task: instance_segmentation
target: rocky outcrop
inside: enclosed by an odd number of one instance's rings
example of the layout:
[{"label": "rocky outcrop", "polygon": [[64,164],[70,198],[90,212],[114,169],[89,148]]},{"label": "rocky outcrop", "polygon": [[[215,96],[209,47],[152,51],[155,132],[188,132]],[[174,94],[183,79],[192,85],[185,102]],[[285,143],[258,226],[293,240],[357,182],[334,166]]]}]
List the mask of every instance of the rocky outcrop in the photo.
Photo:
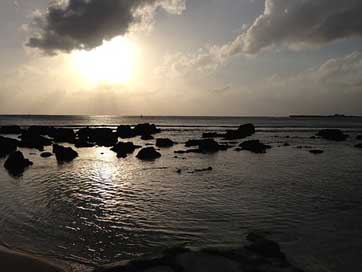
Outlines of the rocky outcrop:
[{"label": "rocky outcrop", "polygon": [[116,153],[118,158],[123,158],[127,157],[127,155],[132,153],[137,149],[141,147],[136,145],[135,145],[131,142],[119,142],[110,149]]},{"label": "rocky outcrop", "polygon": [[25,169],[33,164],[30,160],[26,159],[20,151],[16,151],[11,153],[5,162],[4,167],[8,170],[11,175],[16,175],[14,176],[21,175],[24,171]]},{"label": "rocky outcrop", "polygon": [[84,143],[95,144],[99,146],[111,147],[115,145],[116,144],[118,140],[118,136],[116,132],[113,132],[113,130],[109,128],[94,128],[92,129],[88,127],[87,128],[83,128],[78,131],[77,133],[77,137],[76,142],[80,143]]},{"label": "rocky outcrop", "polygon": [[11,125],[13,126],[4,126],[0,127],[0,134],[21,134],[22,131],[20,127],[15,125]]},{"label": "rocky outcrop", "polygon": [[247,245],[234,248],[217,248],[191,249],[184,247],[176,247],[165,250],[163,253],[155,257],[141,258],[134,260],[121,262],[116,264],[112,264],[101,267],[95,269],[94,272],[157,272],[222,272],[287,272],[301,272],[303,271],[291,265],[283,252],[281,252],[279,244],[260,235],[256,234],[252,234],[247,237],[249,241]]},{"label": "rocky outcrop", "polygon": [[75,151],[70,147],[65,147],[60,145],[54,144],[53,147],[53,152],[55,155],[58,162],[69,162],[73,160],[77,157],[78,157],[78,153]]},{"label": "rocky outcrop", "polygon": [[154,160],[161,157],[161,154],[154,149],[156,148],[151,147],[147,147],[142,149],[141,149],[137,155],[137,158],[141,160]]},{"label": "rocky outcrop", "polygon": [[48,138],[41,135],[33,130],[29,129],[29,130],[23,132],[20,137],[20,142],[18,145],[19,147],[37,149],[40,151],[44,151],[44,146],[49,146],[52,144],[52,140]]},{"label": "rocky outcrop", "polygon": [[324,139],[334,141],[345,141],[349,136],[342,131],[338,129],[323,129],[318,132],[317,135],[318,136]]},{"label": "rocky outcrop", "polygon": [[157,128],[155,124],[143,123],[145,124],[139,124],[134,127],[134,131],[135,135],[141,136],[146,135],[151,135],[156,134],[161,132],[162,131],[158,128]]},{"label": "rocky outcrop", "polygon": [[[185,144],[186,147],[193,147],[197,146],[199,148],[194,149],[190,149],[185,151],[182,153],[214,153],[219,151],[223,151],[227,150],[230,146],[226,145],[222,145],[212,139],[195,139],[193,140],[188,140]],[[182,151],[175,152],[181,154],[182,152]]]},{"label": "rocky outcrop", "polygon": [[156,146],[162,148],[166,148],[171,147],[176,143],[171,140],[172,139],[164,138],[159,138],[157,139],[156,140]]},{"label": "rocky outcrop", "polygon": [[54,140],[54,142],[59,143],[75,143],[76,135],[73,129],[67,128],[57,128],[59,129],[54,129],[52,133],[51,132],[51,136]]},{"label": "rocky outcrop", "polygon": [[120,125],[117,129],[117,133],[118,137],[125,139],[127,138],[131,138],[135,136],[135,132],[134,131],[131,127],[132,126],[126,125]]},{"label": "rocky outcrop", "polygon": [[255,126],[252,124],[244,124],[246,125],[242,125],[236,130],[231,130],[227,131],[224,137],[227,141],[228,140],[242,139],[252,135],[255,133]]},{"label": "rocky outcrop", "polygon": [[267,149],[270,149],[271,147],[272,146],[268,145],[262,143],[258,140],[251,140],[243,142],[239,145],[240,149],[238,150],[246,150],[255,153],[265,153]]},{"label": "rocky outcrop", "polygon": [[17,140],[5,137],[0,136],[0,158],[2,158],[6,156],[12,152],[16,151],[17,147],[19,142]]}]

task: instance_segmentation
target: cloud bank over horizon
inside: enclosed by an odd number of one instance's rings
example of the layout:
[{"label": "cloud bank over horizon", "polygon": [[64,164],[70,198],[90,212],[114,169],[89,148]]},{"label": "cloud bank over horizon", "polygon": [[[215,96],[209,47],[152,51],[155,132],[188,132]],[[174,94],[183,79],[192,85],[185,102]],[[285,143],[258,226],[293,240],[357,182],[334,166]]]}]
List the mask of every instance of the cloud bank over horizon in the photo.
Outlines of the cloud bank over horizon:
[{"label": "cloud bank over horizon", "polygon": [[158,8],[162,8],[172,14],[180,14],[185,8],[185,0],[59,0],[50,2],[46,12],[37,11],[30,26],[32,37],[25,43],[28,47],[40,49],[49,54],[54,54],[58,52],[70,52],[76,49],[84,49],[89,50],[101,45],[104,40],[109,40],[117,36],[127,34],[133,26],[143,23],[150,24],[154,13]]}]

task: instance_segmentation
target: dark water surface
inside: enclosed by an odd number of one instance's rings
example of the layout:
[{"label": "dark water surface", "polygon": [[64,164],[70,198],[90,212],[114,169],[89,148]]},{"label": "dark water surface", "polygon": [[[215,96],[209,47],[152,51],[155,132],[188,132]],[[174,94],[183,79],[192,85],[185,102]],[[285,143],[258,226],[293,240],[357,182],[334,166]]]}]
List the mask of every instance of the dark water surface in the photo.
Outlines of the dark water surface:
[{"label": "dark water surface", "polygon": [[[58,165],[55,158],[43,159],[36,150],[21,149],[35,163],[20,178],[14,179],[0,166],[0,242],[9,246],[42,255],[89,264],[105,263],[130,258],[176,244],[186,242],[192,246],[223,245],[238,245],[248,230],[257,229],[271,232],[271,236],[282,243],[283,249],[297,262],[313,271],[362,271],[362,171],[362,150],[355,148],[355,136],[362,133],[362,118],[272,118],[250,117],[246,118],[174,117],[58,116],[0,116],[0,125],[17,124],[23,126],[33,125],[76,126],[111,126],[151,122],[162,126],[163,132],[157,137],[168,137],[180,143],[175,147],[161,150],[162,158],[153,162],[140,162],[134,154],[124,159],[117,159],[115,154],[107,148],[86,148],[77,150],[80,156],[71,163]],[[274,147],[267,153],[260,155],[244,152],[236,152],[232,149],[212,155],[192,154],[179,155],[175,158],[174,150],[185,149],[183,143],[188,139],[199,138],[204,131],[220,130],[250,122],[255,123],[258,132],[250,139],[258,139]],[[327,127],[342,128],[352,136],[345,142],[330,142],[320,139],[310,139],[316,130]],[[309,153],[307,149],[296,149],[297,145],[306,145],[325,150],[324,154],[316,156]],[[193,173],[193,169],[210,167],[214,167],[212,172]],[[144,145],[155,141],[144,141],[136,137],[133,142]],[[183,170],[181,175],[176,173],[177,168]],[[280,146],[287,141],[291,146]]]}]

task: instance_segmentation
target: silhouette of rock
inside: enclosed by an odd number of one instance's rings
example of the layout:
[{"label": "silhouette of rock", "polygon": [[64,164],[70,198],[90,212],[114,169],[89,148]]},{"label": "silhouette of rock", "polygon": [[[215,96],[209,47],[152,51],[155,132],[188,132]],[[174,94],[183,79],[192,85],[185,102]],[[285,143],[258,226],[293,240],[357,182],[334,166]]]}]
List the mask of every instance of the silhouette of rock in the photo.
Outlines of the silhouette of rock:
[{"label": "silhouette of rock", "polygon": [[30,160],[26,159],[20,151],[16,151],[11,153],[5,162],[4,167],[8,170],[10,174],[15,176],[20,175],[23,173],[26,168],[33,164]]},{"label": "silhouette of rock", "polygon": [[70,147],[64,147],[60,145],[54,144],[53,145],[53,152],[55,155],[58,162],[69,162],[73,160],[77,157],[78,157],[78,153],[75,151]]},{"label": "silhouette of rock", "polygon": [[138,158],[142,160],[154,160],[162,156],[161,155],[161,154],[154,149],[156,148],[151,147],[147,147],[142,149],[141,149],[137,155],[137,159]]},{"label": "silhouette of rock", "polygon": [[216,132],[206,132],[208,133],[204,133],[202,134],[202,138],[215,138],[222,137],[226,136],[224,134],[220,134]]},{"label": "silhouette of rock", "polygon": [[143,140],[152,140],[155,138],[151,135],[142,135],[141,138]]},{"label": "silhouette of rock", "polygon": [[76,134],[75,133],[73,129],[65,128],[57,128],[59,129],[55,129],[52,133],[52,136],[54,140],[54,142],[61,143],[75,143]]},{"label": "silhouette of rock", "polygon": [[76,139],[74,144],[76,148],[87,148],[94,147],[95,145],[94,143],[90,143],[86,141],[88,140],[80,139]]},{"label": "silhouette of rock", "polygon": [[22,131],[20,127],[15,125],[13,126],[4,126],[0,127],[0,134],[21,134]]},{"label": "silhouette of rock", "polygon": [[44,152],[40,154],[41,157],[46,158],[53,156],[53,154],[49,152]]},{"label": "silhouette of rock", "polygon": [[250,151],[254,153],[265,153],[267,149],[270,149],[271,147],[270,145],[266,145],[262,143],[258,140],[248,140],[250,141],[246,141],[240,144],[239,147],[242,149],[240,150],[245,150]]},{"label": "silhouette of rock", "polygon": [[153,124],[145,123],[143,124],[139,124],[135,126],[133,130],[134,130],[135,135],[141,136],[146,135],[151,135],[156,134],[161,132],[162,131]]},{"label": "silhouette of rock", "polygon": [[0,136],[0,158],[2,158],[6,156],[12,152],[16,151],[17,147],[19,142],[17,140],[5,137]]},{"label": "silhouette of rock", "polygon": [[198,146],[198,148],[196,149],[191,149],[184,151],[179,151],[176,153],[182,154],[182,152],[185,153],[212,153],[226,150],[231,147],[227,145],[222,145],[218,143],[215,140],[207,138],[209,139],[199,139],[188,140],[185,144],[186,147],[191,147]]},{"label": "silhouette of rock", "polygon": [[172,139],[163,138],[159,138],[157,139],[156,140],[156,146],[162,148],[166,148],[171,147],[176,143],[171,140]]},{"label": "silhouette of rock", "polygon": [[33,129],[29,129],[29,130],[23,132],[20,137],[21,140],[18,145],[19,147],[28,148],[32,148],[40,150],[38,151],[42,151],[44,150],[44,146],[49,146],[52,144],[52,140],[41,135],[40,135],[38,131],[34,131]]},{"label": "silhouette of rock", "polygon": [[194,172],[202,172],[211,171],[214,169],[211,167],[207,167],[209,168],[195,169]]},{"label": "silhouette of rock", "polygon": [[362,148],[362,143],[358,143],[360,144],[356,144],[355,147],[358,148]]},{"label": "silhouette of rock", "polygon": [[92,129],[88,127],[86,128],[80,129],[77,134],[78,138],[78,140],[84,143],[86,142],[91,143],[93,143],[99,146],[103,146],[108,147],[114,146],[117,142],[118,140],[118,136],[116,132],[113,132],[113,130],[109,128],[96,128]]},{"label": "silhouette of rock", "polygon": [[357,136],[356,137],[357,140],[362,140],[362,135],[359,135]]},{"label": "silhouette of rock", "polygon": [[117,129],[117,133],[118,137],[125,139],[127,138],[131,138],[135,136],[136,136],[134,130],[130,127],[132,126],[126,125],[120,125]]},{"label": "silhouette of rock", "polygon": [[322,129],[324,130],[320,130],[317,134],[317,136],[322,137],[323,139],[335,141],[345,141],[349,136],[343,133],[344,132],[338,129]]},{"label": "silhouette of rock", "polygon": [[315,155],[321,154],[325,152],[323,150],[315,149],[311,149],[313,150],[309,150],[309,152]]},{"label": "silhouette of rock", "polygon": [[224,137],[227,141],[228,140],[242,139],[252,135],[255,133],[255,126],[252,124],[244,124],[246,125],[242,125],[236,130],[228,130],[225,135]]},{"label": "silhouette of rock", "polygon": [[287,271],[294,272],[301,272],[303,271],[291,265],[288,261],[284,253],[281,252],[279,244],[260,235],[247,236],[250,240],[248,245],[230,248],[216,248],[190,249],[183,246],[179,246],[164,250],[162,254],[155,255],[157,256],[140,258],[134,260],[121,262],[96,268],[93,272],[106,272],[135,271],[139,272],[154,271],[174,272],[178,271],[191,272],[202,272],[206,271],[211,272],[250,272],[255,271],[266,272],[270,271],[277,272]]},{"label": "silhouette of rock", "polygon": [[140,148],[140,146],[135,145],[131,142],[119,142],[110,149],[116,153],[118,158],[122,158],[127,157],[127,155],[132,153],[136,150],[134,149]]}]

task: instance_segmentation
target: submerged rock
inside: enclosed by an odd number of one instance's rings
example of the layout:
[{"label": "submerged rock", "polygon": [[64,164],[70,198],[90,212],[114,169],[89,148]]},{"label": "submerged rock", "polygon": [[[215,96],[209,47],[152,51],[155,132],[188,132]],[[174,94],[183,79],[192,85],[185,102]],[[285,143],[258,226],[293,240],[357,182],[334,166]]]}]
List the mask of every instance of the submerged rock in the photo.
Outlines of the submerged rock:
[{"label": "submerged rock", "polygon": [[345,141],[349,136],[342,131],[338,129],[322,129],[324,130],[320,130],[317,134],[317,136],[322,137],[323,139],[335,141]]},{"label": "submerged rock", "polygon": [[159,138],[157,139],[156,140],[156,146],[162,148],[166,148],[171,147],[176,143],[171,140],[172,139],[163,138]]},{"label": "submerged rock", "polygon": [[64,147],[60,145],[54,144],[53,147],[53,152],[55,155],[58,162],[69,162],[73,160],[77,157],[78,157],[78,153],[75,151],[70,147]]},{"label": "submerged rock", "polygon": [[19,142],[17,140],[5,137],[0,136],[0,158],[2,158],[6,156],[12,152],[16,151],[17,147]]},{"label": "submerged rock", "polygon": [[258,140],[248,140],[250,141],[246,141],[240,144],[239,147],[242,149],[240,150],[245,150],[250,151],[256,153],[265,153],[267,149],[270,149],[271,147],[270,145],[266,145],[262,143]]},{"label": "submerged rock", "polygon": [[151,147],[147,147],[142,149],[141,149],[137,155],[137,158],[143,160],[154,160],[161,157],[161,154],[154,149],[156,148]]},{"label": "submerged rock", "polygon": [[10,174],[15,175],[19,175],[23,173],[25,169],[33,164],[30,160],[26,159],[20,151],[16,151],[11,153],[5,162],[4,167],[8,170]]},{"label": "submerged rock", "polygon": [[356,144],[355,147],[358,148],[362,148],[362,143],[358,143],[360,144]]},{"label": "submerged rock", "polygon": [[131,142],[119,142],[110,149],[116,153],[118,158],[122,158],[127,157],[127,155],[132,153],[136,150],[134,149],[140,148],[140,146],[135,145]]},{"label": "submerged rock", "polygon": [[323,150],[315,149],[311,149],[313,150],[309,150],[309,152],[315,155],[321,154],[325,152]]}]

